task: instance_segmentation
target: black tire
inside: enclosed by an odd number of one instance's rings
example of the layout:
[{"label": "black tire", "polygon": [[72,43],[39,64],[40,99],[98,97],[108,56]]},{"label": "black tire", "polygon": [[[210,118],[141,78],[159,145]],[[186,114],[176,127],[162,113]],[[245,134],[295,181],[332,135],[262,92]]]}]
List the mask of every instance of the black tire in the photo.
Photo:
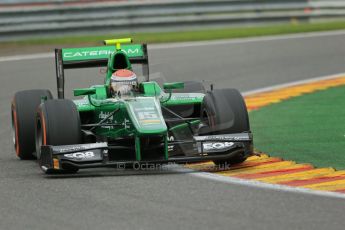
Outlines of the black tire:
[{"label": "black tire", "polygon": [[174,90],[174,93],[206,93],[206,90],[202,82],[194,81],[185,81],[184,84],[184,88],[182,89],[178,89]]},{"label": "black tire", "polygon": [[36,112],[38,107],[41,103],[42,97],[46,97],[49,100],[53,98],[51,92],[45,89],[39,89],[35,90],[30,90],[20,91],[16,93],[12,101],[11,108],[12,127],[13,133],[13,138],[14,146],[16,154],[19,158],[24,160],[31,159],[35,159],[35,156],[33,154],[35,151],[35,122]]},{"label": "black tire", "polygon": [[[36,141],[36,146],[37,158],[40,160],[41,155],[40,152],[41,145],[52,145],[56,146],[61,145],[65,145],[80,144],[82,141],[81,125],[79,113],[75,104],[71,100],[63,99],[53,100],[47,101],[40,106],[37,113],[36,120],[36,129],[35,133]],[[78,168],[63,168],[65,169],[55,170],[51,169],[45,173],[56,173],[60,172],[67,173],[74,173],[78,171]]]},{"label": "black tire", "polygon": [[[216,89],[207,93],[203,100],[201,111],[201,118],[207,126],[203,130],[200,135],[210,135],[236,133],[250,132],[249,118],[246,106],[243,98],[239,91],[235,89]],[[231,165],[243,162],[252,151],[252,142],[247,148],[245,152],[235,155],[229,159],[220,161],[213,161],[217,165],[227,164]]]}]

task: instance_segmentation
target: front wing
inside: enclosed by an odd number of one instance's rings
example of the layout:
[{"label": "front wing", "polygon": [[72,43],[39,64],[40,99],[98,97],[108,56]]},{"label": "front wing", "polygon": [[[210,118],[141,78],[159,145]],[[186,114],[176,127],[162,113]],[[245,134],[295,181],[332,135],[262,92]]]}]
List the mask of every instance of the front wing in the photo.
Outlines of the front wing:
[{"label": "front wing", "polygon": [[191,141],[176,140],[168,142],[169,147],[175,146],[188,145],[192,147],[193,151],[192,153],[184,154],[169,154],[169,157],[165,158],[135,161],[136,160],[119,160],[113,161],[109,156],[109,150],[114,148],[120,151],[123,146],[111,146],[106,142],[73,145],[57,146],[51,146],[47,145],[41,147],[41,156],[39,160],[39,163],[43,171],[48,172],[51,170],[58,170],[70,168],[76,168],[81,169],[86,168],[109,167],[119,167],[123,168],[124,165],[145,164],[157,164],[180,163],[189,163],[213,160],[226,160],[238,154],[243,154],[247,156],[252,154],[252,133],[239,133],[237,134],[209,135],[207,136],[194,136]]}]

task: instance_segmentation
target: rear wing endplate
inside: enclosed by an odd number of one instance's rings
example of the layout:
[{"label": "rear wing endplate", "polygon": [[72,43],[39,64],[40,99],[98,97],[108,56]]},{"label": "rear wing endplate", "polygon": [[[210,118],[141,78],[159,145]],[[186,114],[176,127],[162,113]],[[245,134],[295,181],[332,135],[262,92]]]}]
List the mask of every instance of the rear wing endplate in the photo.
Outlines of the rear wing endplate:
[{"label": "rear wing endplate", "polygon": [[[62,49],[55,49],[56,76],[57,78],[57,91],[59,100],[64,98],[64,70],[67,69],[84,68],[99,67],[103,67],[107,66],[109,55],[115,51],[115,46],[100,46],[98,47],[70,48]],[[129,58],[129,59],[132,64],[142,64],[143,73],[148,81],[149,77],[148,57],[147,48],[147,44],[132,44],[130,45],[122,45],[121,50],[125,52]]]}]

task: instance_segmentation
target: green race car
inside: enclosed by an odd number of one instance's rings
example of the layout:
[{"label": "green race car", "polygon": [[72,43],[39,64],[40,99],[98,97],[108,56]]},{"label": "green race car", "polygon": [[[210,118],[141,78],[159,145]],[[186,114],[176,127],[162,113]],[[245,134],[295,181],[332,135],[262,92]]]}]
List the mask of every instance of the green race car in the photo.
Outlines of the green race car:
[{"label": "green race car", "polygon": [[[143,165],[151,165],[155,166],[172,162],[181,163],[211,161],[224,166],[242,162],[253,153],[253,140],[249,125],[248,115],[244,100],[240,93],[234,89],[212,89],[208,92],[200,82],[179,82],[165,83],[162,88],[156,81],[150,81],[147,48],[146,44],[134,44],[120,45],[124,43],[131,43],[131,39],[105,40],[105,46],[81,48],[55,49],[58,100],[53,98],[50,90],[28,90],[17,92],[12,100],[12,121],[14,148],[19,159],[38,159],[39,165],[45,173],[67,172],[71,174],[83,168],[108,167],[135,167]],[[107,67],[104,84],[73,90],[77,100],[64,99],[64,70],[75,68]],[[133,71],[133,65],[140,65],[143,73],[138,77]]]}]

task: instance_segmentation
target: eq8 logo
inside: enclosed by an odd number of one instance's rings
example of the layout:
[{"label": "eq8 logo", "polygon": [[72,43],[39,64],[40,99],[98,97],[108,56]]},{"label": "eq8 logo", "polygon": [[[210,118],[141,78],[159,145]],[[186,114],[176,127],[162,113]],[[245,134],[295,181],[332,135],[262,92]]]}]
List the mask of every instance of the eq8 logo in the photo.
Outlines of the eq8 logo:
[{"label": "eq8 logo", "polygon": [[95,156],[94,152],[90,151],[86,151],[88,152],[79,152],[68,154],[64,154],[64,156],[68,158],[81,159],[89,159],[95,157]]},{"label": "eq8 logo", "polygon": [[213,143],[203,143],[203,147],[205,151],[214,150],[220,150],[224,149],[229,148],[235,144],[232,142],[215,142]]}]

